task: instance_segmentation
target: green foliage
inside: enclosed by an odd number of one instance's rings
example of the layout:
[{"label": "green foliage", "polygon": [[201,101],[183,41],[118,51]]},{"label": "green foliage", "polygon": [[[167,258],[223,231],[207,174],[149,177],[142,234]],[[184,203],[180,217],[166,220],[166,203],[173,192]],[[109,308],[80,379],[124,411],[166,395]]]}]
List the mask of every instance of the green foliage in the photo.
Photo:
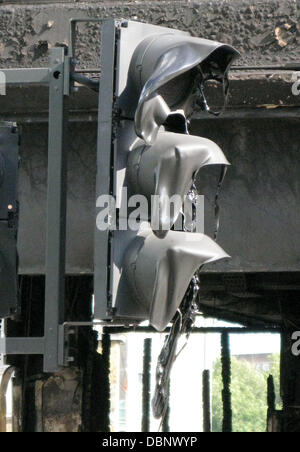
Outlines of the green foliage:
[{"label": "green foliage", "polygon": [[[270,371],[266,372],[259,370],[256,366],[245,361],[239,360],[233,357],[231,361],[231,391],[232,395],[233,429],[234,432],[266,432],[267,404],[267,378],[269,374],[273,374],[276,389],[278,403],[279,399],[278,389],[279,387],[279,355],[272,355]],[[222,432],[222,421],[223,413],[221,392],[222,390],[221,365],[220,358],[214,363],[212,386],[212,427],[214,432]]]},{"label": "green foliage", "polygon": [[269,372],[267,372],[267,377],[269,374],[273,375],[274,382],[275,386],[276,400],[276,407],[277,411],[282,409],[282,401],[280,395],[280,354],[272,354],[270,360],[271,364]]}]

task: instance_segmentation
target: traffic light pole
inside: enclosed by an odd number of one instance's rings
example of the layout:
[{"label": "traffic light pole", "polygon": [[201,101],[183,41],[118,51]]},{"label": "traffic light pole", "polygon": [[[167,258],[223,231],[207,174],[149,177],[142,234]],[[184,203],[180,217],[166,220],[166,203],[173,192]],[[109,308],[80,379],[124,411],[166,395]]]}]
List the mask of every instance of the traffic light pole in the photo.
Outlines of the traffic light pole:
[{"label": "traffic light pole", "polygon": [[67,124],[67,117],[65,109],[65,77],[69,74],[65,74],[65,48],[54,48],[51,53],[51,64],[49,86],[49,131],[48,154],[48,185],[47,208],[47,231],[46,254],[45,312],[44,333],[45,337],[44,348],[44,372],[52,372],[58,370],[59,338],[59,324],[64,322],[65,282],[66,203],[67,193],[67,148],[66,144]]},{"label": "traffic light pole", "polygon": [[[16,337],[8,336],[0,337],[0,354],[7,355],[42,355],[44,359],[43,372],[56,372],[68,364],[68,357],[66,352],[65,339],[68,334],[68,322],[64,322],[65,286],[66,217],[67,179],[67,148],[66,139],[68,115],[65,107],[66,99],[70,94],[70,85],[76,81],[97,91],[96,82],[83,76],[77,81],[78,74],[74,71],[75,27],[77,22],[99,22],[99,19],[70,19],[70,43],[68,48],[62,47],[53,48],[50,52],[50,67],[42,68],[32,68],[2,69],[7,86],[49,85],[49,119],[48,142],[48,170],[47,193],[47,227],[45,277],[45,296],[44,337]],[[115,40],[111,33],[116,31],[112,25],[112,21],[104,24],[106,42],[103,48],[111,65],[109,73],[113,72],[114,64],[114,51]],[[102,77],[103,86],[108,97],[113,95],[113,80],[106,80]],[[91,326],[91,322],[73,322],[71,326]],[[110,102],[107,102],[107,114],[111,115]],[[106,124],[105,131],[112,128]],[[109,171],[109,167],[104,166]]]}]

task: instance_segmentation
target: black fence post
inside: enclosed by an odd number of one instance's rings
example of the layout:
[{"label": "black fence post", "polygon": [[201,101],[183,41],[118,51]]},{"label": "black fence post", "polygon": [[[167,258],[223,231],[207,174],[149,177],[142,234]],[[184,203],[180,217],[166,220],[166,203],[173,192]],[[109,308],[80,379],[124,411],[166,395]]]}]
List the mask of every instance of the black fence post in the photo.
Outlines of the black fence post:
[{"label": "black fence post", "polygon": [[103,417],[104,421],[103,430],[105,432],[110,432],[110,360],[111,342],[111,338],[109,333],[107,333],[104,329],[104,333],[102,337],[102,347],[103,369],[103,392],[104,396],[103,405]]},{"label": "black fence post", "polygon": [[231,382],[231,364],[230,353],[229,336],[226,332],[221,335],[221,351],[222,371],[223,391],[222,389],[223,412],[223,425],[222,432],[232,432],[232,417],[231,394],[230,388]]},{"label": "black fence post", "polygon": [[211,413],[210,392],[210,371],[206,369],[206,370],[203,371],[202,378],[202,389],[203,409],[203,432],[211,432]]},{"label": "black fence post", "polygon": [[150,407],[151,393],[150,395],[151,387],[151,359],[152,343],[152,339],[144,339],[144,345],[143,368],[143,379],[142,384],[143,382],[142,405],[142,432],[150,432]]}]

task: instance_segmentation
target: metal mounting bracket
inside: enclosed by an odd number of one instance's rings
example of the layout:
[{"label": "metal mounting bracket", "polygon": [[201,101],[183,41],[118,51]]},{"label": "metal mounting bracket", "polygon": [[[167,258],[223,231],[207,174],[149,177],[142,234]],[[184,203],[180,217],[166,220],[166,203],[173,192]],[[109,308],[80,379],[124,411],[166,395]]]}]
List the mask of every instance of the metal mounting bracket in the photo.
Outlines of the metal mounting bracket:
[{"label": "metal mounting bracket", "polygon": [[64,302],[65,292],[64,284],[65,278],[65,255],[66,211],[67,159],[66,134],[67,130],[67,112],[65,108],[65,98],[70,95],[71,77],[71,69],[70,56],[66,47],[56,47],[50,50],[50,66],[46,68],[18,69],[3,69],[7,85],[47,84],[49,88],[49,130],[48,153],[48,181],[47,206],[46,272],[45,303],[45,322],[44,337],[0,337],[0,353],[6,355],[25,355],[38,354],[44,356],[44,372],[53,372],[59,370],[59,325],[63,323]]}]

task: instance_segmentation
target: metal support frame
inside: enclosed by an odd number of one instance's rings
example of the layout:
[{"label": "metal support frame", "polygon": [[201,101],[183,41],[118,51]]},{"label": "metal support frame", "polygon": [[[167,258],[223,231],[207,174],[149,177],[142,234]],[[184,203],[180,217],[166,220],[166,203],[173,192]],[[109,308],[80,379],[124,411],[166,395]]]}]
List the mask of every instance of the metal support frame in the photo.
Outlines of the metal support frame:
[{"label": "metal support frame", "polygon": [[[98,88],[98,83],[79,75],[75,75],[75,30],[77,22],[100,22],[101,19],[70,19],[70,37],[69,48],[59,47],[51,49],[50,60],[50,67],[46,68],[16,69],[2,69],[8,86],[36,85],[49,84],[49,122],[47,217],[46,262],[45,315],[44,337],[0,337],[0,354],[9,355],[25,355],[38,354],[44,356],[44,372],[54,372],[67,365],[71,358],[68,353],[66,339],[72,330],[68,329],[69,324],[64,322],[65,282],[65,246],[66,238],[67,154],[66,137],[68,116],[65,106],[66,97],[70,94],[73,81],[76,80],[87,85],[94,90]],[[90,322],[79,322],[76,326],[91,326]]]},{"label": "metal support frame", "polygon": [[40,85],[49,83],[49,76],[50,72],[49,68],[34,68],[30,69],[22,68],[17,68],[15,69],[1,69],[1,71],[5,76],[5,80],[7,85],[15,85],[32,84],[36,84]]},{"label": "metal support frame", "polygon": [[65,48],[54,48],[51,53],[51,68],[49,86],[49,131],[48,156],[47,236],[46,249],[46,276],[45,299],[45,330],[44,371],[49,372],[58,370],[58,350],[59,324],[64,322],[65,274],[65,248],[66,234],[67,160],[66,138],[67,124],[67,118],[65,109],[64,78]]},{"label": "metal support frame", "polygon": [[[70,24],[70,48],[58,47],[51,49],[50,60],[50,67],[46,68],[18,69],[3,69],[6,79],[6,84],[13,86],[49,84],[49,119],[47,216],[46,265],[45,310],[45,318],[44,337],[0,337],[0,354],[7,355],[44,355],[44,372],[54,372],[67,365],[71,359],[69,355],[66,339],[72,331],[69,327],[92,326],[92,322],[64,322],[65,282],[66,207],[67,193],[67,147],[66,138],[68,115],[65,106],[66,98],[70,93],[75,70],[74,53],[74,34],[76,22],[96,22],[100,19],[71,19]],[[95,90],[97,82],[89,86]],[[103,326],[108,324],[100,322]]]},{"label": "metal support frame", "polygon": [[65,101],[70,91],[70,58],[64,47],[51,48],[50,63],[50,68],[16,69],[10,69],[4,70],[7,85],[44,84],[49,84],[49,130],[48,153],[48,179],[47,212],[46,268],[45,307],[45,318],[44,337],[0,337],[0,353],[6,355],[23,355],[38,354],[44,356],[44,372],[54,372],[59,370],[59,347],[65,345],[59,342],[59,327],[64,321],[65,281],[65,249],[66,235],[67,157],[66,135],[67,129],[67,113],[65,107]]},{"label": "metal support frame", "polygon": [[27,338],[19,337],[14,338],[12,337],[5,337],[0,340],[0,353],[6,355],[15,355],[38,354],[44,354],[44,338],[36,337],[25,337]]},{"label": "metal support frame", "polygon": [[[66,97],[70,94],[71,82],[74,77],[74,63],[72,59],[74,52],[73,35],[70,31],[71,48],[69,53],[65,48],[61,47],[51,49],[50,68],[16,69],[4,69],[7,85],[49,84],[49,130],[48,153],[48,182],[47,205],[46,275],[45,300],[45,322],[44,337],[0,337],[0,354],[9,355],[44,355],[44,372],[54,372],[67,365],[70,359],[66,345],[66,338],[71,331],[65,327],[72,326],[91,326],[91,322],[74,322],[64,323],[65,279],[66,208],[67,187],[67,149],[66,142],[67,122],[68,118],[65,106]],[[71,31],[79,20],[71,20]],[[89,19],[83,19],[78,22],[93,21]]]}]

